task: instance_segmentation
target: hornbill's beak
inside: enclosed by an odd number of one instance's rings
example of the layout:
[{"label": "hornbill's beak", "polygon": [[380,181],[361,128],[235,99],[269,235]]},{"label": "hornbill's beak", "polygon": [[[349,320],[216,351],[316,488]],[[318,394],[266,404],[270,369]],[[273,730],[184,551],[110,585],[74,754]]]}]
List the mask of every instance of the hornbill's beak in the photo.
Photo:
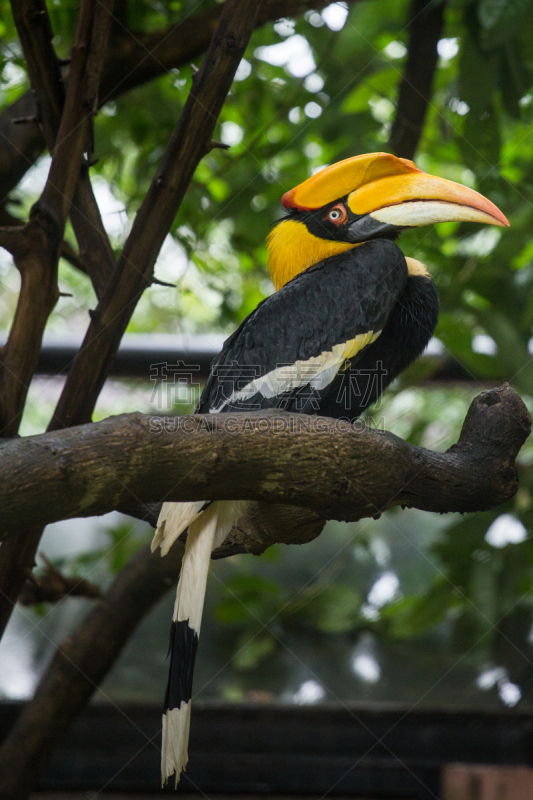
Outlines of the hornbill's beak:
[{"label": "hornbill's beak", "polygon": [[282,204],[289,209],[308,211],[319,209],[337,200],[343,200],[355,217],[347,224],[346,241],[359,242],[397,230],[447,221],[471,221],[500,226],[509,226],[508,220],[494,204],[477,192],[454,182],[422,172],[410,161],[385,153],[374,153],[350,158],[327,167],[282,196]]}]

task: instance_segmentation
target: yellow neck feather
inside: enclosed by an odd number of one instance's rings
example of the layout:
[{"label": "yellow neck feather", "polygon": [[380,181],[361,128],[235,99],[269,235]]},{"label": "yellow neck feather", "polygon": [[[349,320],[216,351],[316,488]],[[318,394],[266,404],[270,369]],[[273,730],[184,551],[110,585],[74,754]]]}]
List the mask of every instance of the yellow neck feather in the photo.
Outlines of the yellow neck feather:
[{"label": "yellow neck feather", "polygon": [[276,291],[301,272],[318,263],[322,260],[354,248],[358,244],[328,240],[319,238],[310,233],[304,223],[291,219],[282,221],[272,230],[267,239],[268,261],[269,272]]}]

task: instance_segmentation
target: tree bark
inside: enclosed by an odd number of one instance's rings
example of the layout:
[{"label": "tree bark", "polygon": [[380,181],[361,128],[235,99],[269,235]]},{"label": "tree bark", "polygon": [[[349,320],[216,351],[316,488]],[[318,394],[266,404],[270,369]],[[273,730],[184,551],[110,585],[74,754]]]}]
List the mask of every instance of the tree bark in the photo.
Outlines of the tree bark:
[{"label": "tree bark", "polygon": [[[131,503],[148,504],[164,499],[173,501],[212,500],[246,500],[297,506],[327,519],[354,520],[376,515],[395,504],[438,512],[469,512],[492,508],[515,494],[518,484],[514,461],[530,430],[530,416],[518,395],[508,385],[482,393],[472,402],[458,442],[445,453],[437,453],[409,444],[390,433],[332,419],[287,413],[239,415],[233,414],[160,417],[138,414],[122,415],[91,424],[17,440],[6,440],[0,447],[0,500],[3,539],[17,523],[32,526],[69,518],[105,513]],[[244,541],[242,550],[258,553],[272,542]]]},{"label": "tree bark", "polygon": [[410,7],[408,27],[409,31],[408,53],[402,78],[399,88],[396,114],[393,122],[387,147],[399,157],[413,159],[421,136],[427,111],[430,101],[434,76],[438,61],[437,45],[441,37],[444,24],[445,0],[438,2],[434,0],[413,0]]}]

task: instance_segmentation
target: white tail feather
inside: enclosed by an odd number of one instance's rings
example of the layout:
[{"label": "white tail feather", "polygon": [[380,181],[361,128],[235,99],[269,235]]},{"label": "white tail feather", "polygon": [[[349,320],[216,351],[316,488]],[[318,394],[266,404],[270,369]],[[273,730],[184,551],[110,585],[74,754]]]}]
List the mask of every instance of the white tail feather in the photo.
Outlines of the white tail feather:
[{"label": "white tail feather", "polygon": [[[190,524],[173,614],[173,622],[186,621],[192,635],[199,636],[210,560],[217,528],[217,503],[213,503],[209,508]],[[180,774],[188,762],[188,745],[191,703],[190,693],[183,698],[177,698],[180,705],[166,709],[163,718],[163,739],[161,769],[163,786],[172,774],[176,773],[176,785],[179,780]],[[195,651],[192,653],[172,653],[172,657],[194,660]],[[185,670],[192,674],[192,666],[188,670],[188,664],[183,664]]]},{"label": "white tail feather", "polygon": [[185,529],[200,515],[202,507],[205,505],[205,501],[197,501],[186,503],[164,503],[162,507],[158,521],[157,529],[151,544],[151,551],[153,552],[161,545],[161,555],[163,556],[167,554],[170,548]]},{"label": "white tail feather", "polygon": [[173,709],[163,714],[163,732],[161,769],[162,787],[164,787],[168,779],[175,773],[175,787],[177,787],[181,773],[185,769],[188,762],[188,746],[191,710],[191,701],[187,703],[182,703],[180,708]]},{"label": "white tail feather", "polygon": [[188,761],[188,747],[192,686],[192,676],[198,636],[200,631],[207,580],[212,550],[221,545],[234,524],[244,512],[247,504],[239,502],[218,501],[212,503],[202,512],[203,502],[173,504],[165,503],[162,509],[152,550],[160,543],[162,555],[166,554],[171,545],[188,525],[188,534],[173,614],[173,627],[171,643],[171,666],[163,719],[163,737],[161,769],[163,786],[172,773],[176,773],[176,785]]},{"label": "white tail feather", "polygon": [[173,617],[173,621],[188,620],[190,626],[199,635],[211,554],[217,530],[218,514],[220,503],[213,503],[196,519],[189,526],[187,541],[175,603]]}]

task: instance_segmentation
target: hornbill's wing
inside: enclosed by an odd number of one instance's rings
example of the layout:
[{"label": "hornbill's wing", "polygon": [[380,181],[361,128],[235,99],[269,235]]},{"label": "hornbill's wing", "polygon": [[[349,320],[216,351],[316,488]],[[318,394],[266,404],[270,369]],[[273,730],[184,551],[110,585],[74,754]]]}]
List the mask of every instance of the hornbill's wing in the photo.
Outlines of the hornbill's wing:
[{"label": "hornbill's wing", "polygon": [[393,242],[386,240],[375,240],[324,261],[300,274],[261,304],[226,342],[222,351],[213,364],[212,371],[197,408],[197,413],[240,412],[274,408],[312,413],[320,410],[320,400],[327,394],[336,375],[349,361],[353,362],[380,333],[407,280],[407,268],[404,256]]}]

